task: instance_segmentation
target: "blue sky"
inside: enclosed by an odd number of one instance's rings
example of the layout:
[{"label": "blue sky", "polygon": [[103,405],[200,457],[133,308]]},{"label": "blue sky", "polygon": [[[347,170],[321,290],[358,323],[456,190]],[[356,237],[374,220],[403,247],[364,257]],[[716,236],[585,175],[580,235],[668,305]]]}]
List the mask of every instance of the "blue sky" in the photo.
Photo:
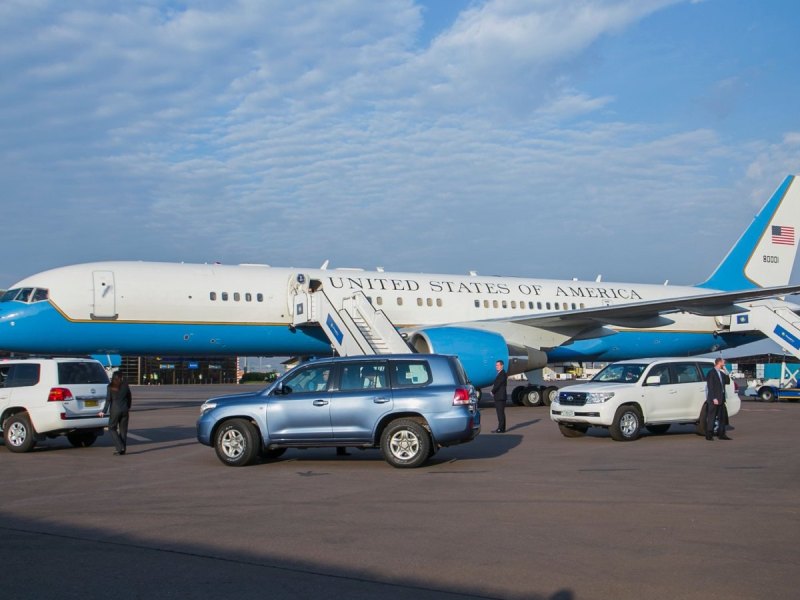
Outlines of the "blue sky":
[{"label": "blue sky", "polygon": [[111,259],[272,264],[276,266],[345,266],[421,272],[467,273],[594,279],[691,284],[704,280],[785,175],[800,172],[800,43],[796,34],[799,7],[790,1],[550,0],[442,1],[383,0],[143,2],[7,0],[0,5],[0,179],[5,260],[0,263],[0,289],[41,270],[72,263]]}]

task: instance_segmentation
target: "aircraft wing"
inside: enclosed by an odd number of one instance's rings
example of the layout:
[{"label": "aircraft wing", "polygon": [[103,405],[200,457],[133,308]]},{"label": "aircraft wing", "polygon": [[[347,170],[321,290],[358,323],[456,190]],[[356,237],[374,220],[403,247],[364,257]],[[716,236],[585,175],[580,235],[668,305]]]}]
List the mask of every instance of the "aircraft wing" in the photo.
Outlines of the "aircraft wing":
[{"label": "aircraft wing", "polygon": [[608,325],[643,328],[663,326],[672,322],[666,315],[670,313],[683,312],[706,316],[727,315],[746,312],[747,308],[739,307],[738,303],[767,299],[800,293],[800,285],[791,285],[726,292],[715,292],[674,298],[628,303],[622,305],[591,308],[515,317],[501,321],[547,329],[566,327]]}]

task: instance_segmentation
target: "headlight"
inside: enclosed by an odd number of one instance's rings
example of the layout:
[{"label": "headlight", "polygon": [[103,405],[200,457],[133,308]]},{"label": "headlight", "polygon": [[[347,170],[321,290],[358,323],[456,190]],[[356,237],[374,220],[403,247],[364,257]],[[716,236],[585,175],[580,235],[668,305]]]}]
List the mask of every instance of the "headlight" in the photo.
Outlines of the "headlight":
[{"label": "headlight", "polygon": [[210,401],[206,401],[208,402],[203,403],[200,408],[201,415],[206,413],[208,411],[213,409],[217,406],[216,402]]},{"label": "headlight", "polygon": [[609,400],[614,397],[614,392],[596,392],[594,393],[588,393],[586,397],[586,404],[598,404],[603,403]]}]

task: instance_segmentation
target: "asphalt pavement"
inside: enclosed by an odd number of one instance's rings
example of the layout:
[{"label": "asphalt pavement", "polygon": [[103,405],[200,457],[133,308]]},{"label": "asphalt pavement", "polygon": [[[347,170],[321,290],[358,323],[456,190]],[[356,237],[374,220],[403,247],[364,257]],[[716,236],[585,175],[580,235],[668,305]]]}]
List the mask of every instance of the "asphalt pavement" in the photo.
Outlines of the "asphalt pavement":
[{"label": "asphalt pavement", "polygon": [[507,407],[508,432],[488,434],[497,425],[492,407],[483,405],[483,433],[473,443],[441,450],[426,467],[410,470],[393,469],[374,451],[351,450],[351,456],[337,457],[334,449],[290,450],[279,460],[243,468],[228,468],[194,438],[199,404],[211,394],[242,391],[242,386],[135,386],[128,455],[116,457],[108,434],[90,448],[71,448],[65,438],[46,441],[30,454],[13,454],[0,446],[3,499],[0,514],[2,597],[8,600],[35,598],[269,598],[426,599],[491,598],[571,600],[602,598],[695,599],[796,598],[800,580],[800,460],[797,456],[800,404],[744,402],[742,412],[733,419],[732,441],[707,442],[686,425],[630,443],[614,442],[603,429],[578,439],[563,438],[544,408]]}]

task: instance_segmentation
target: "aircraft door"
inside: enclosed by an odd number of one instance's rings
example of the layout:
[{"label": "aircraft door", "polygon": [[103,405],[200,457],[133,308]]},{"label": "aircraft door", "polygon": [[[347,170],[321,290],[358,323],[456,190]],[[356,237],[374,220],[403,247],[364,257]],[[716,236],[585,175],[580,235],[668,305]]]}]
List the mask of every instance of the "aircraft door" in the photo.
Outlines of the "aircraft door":
[{"label": "aircraft door", "polygon": [[116,312],[114,275],[112,271],[93,271],[93,281],[94,287],[93,296],[94,302],[91,317],[94,319],[114,319],[118,316]]},{"label": "aircraft door", "polygon": [[293,317],[296,315],[301,318],[307,311],[307,297],[309,281],[307,276],[302,273],[297,273],[290,277],[288,285],[288,305],[289,315]]}]

